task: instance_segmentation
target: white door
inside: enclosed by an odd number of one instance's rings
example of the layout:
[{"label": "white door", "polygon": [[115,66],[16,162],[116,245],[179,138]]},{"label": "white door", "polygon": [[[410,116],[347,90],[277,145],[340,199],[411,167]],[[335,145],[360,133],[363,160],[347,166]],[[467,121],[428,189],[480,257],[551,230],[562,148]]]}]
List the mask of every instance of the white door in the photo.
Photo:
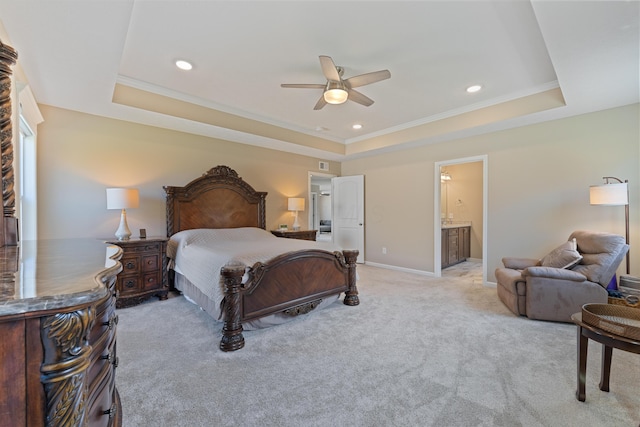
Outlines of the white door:
[{"label": "white door", "polygon": [[336,177],[332,178],[332,226],[333,242],[343,249],[359,249],[359,254],[357,260],[358,264],[364,262],[364,175],[355,175],[357,176]]}]

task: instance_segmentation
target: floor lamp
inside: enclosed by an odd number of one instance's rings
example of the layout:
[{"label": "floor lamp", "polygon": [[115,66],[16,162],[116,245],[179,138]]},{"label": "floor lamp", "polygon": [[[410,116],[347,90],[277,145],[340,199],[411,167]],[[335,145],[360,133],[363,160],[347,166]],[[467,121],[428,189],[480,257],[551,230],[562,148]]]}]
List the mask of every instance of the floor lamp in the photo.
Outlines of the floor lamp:
[{"label": "floor lamp", "polygon": [[[617,206],[625,205],[625,233],[626,243],[629,244],[629,203],[628,182],[627,180],[623,181],[615,177],[603,177],[606,183],[602,185],[590,186],[590,205]],[[630,256],[628,251],[626,255],[626,273],[630,275]],[[609,180],[614,180],[619,183],[610,183]]]}]

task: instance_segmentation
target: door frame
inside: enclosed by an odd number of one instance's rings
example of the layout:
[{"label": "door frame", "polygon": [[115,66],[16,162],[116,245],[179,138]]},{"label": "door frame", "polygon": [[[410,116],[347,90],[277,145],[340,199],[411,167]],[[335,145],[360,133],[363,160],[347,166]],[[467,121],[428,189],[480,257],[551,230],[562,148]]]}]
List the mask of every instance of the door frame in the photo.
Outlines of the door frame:
[{"label": "door frame", "polygon": [[[308,220],[309,228],[311,229],[313,214],[312,210],[314,208],[311,204],[311,185],[312,177],[314,176],[323,178],[327,178],[331,179],[340,175],[312,171],[308,171],[308,186],[307,190],[309,207]],[[331,215],[333,217],[333,208],[332,206]]]},{"label": "door frame", "polygon": [[487,282],[487,259],[488,235],[487,231],[488,217],[488,154],[476,156],[468,157],[436,162],[434,164],[434,277],[442,277],[441,260],[441,253],[442,249],[441,244],[441,183],[440,176],[442,167],[467,163],[482,162],[483,166],[483,186],[482,205],[483,218],[482,231],[483,235],[482,242],[482,281],[484,286]]}]

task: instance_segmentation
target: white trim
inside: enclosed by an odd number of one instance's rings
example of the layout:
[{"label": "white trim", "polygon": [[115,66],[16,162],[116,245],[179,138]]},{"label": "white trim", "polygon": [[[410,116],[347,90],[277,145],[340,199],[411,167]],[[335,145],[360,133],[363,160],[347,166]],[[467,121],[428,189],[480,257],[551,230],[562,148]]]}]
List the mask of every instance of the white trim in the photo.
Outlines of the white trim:
[{"label": "white trim", "polygon": [[20,90],[18,95],[19,101],[20,114],[24,119],[30,130],[33,134],[37,134],[37,126],[44,121],[44,119],[40,111],[29,85],[26,85]]},{"label": "white trim", "polygon": [[429,277],[436,277],[433,272],[430,272],[422,270],[413,269],[402,267],[390,265],[383,264],[369,261],[365,261],[365,265],[382,268],[390,270],[400,271],[424,276]]}]

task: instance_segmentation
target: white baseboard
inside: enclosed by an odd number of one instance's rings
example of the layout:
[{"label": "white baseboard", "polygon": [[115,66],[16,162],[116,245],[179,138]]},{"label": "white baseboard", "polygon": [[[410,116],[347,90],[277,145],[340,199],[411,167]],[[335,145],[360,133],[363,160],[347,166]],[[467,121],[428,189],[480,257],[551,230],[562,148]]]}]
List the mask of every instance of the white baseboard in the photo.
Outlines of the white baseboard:
[{"label": "white baseboard", "polygon": [[429,277],[435,277],[434,273],[426,271],[420,270],[401,267],[372,262],[366,260],[364,264],[372,266],[386,269],[399,271],[416,274]]}]

